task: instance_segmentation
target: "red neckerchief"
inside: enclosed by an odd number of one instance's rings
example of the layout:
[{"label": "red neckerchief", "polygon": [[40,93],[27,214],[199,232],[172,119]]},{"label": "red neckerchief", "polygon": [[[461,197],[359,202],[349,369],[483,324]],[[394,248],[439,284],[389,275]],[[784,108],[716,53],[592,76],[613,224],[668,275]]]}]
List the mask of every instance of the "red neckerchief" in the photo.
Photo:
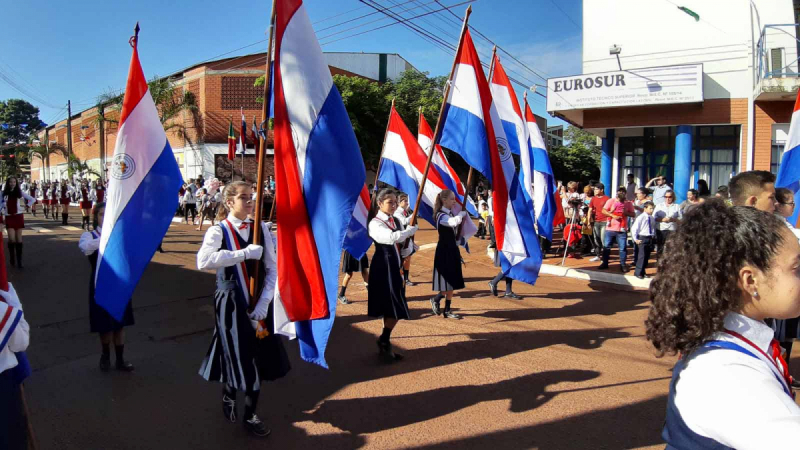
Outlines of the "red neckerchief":
[{"label": "red neckerchief", "polygon": [[781,354],[781,348],[777,340],[773,339],[770,344],[770,350],[771,356],[764,352],[763,350],[741,334],[731,330],[725,329],[722,331],[739,339],[757,351],[775,366],[779,373],[781,373],[791,393],[792,378],[789,373],[788,366]]}]

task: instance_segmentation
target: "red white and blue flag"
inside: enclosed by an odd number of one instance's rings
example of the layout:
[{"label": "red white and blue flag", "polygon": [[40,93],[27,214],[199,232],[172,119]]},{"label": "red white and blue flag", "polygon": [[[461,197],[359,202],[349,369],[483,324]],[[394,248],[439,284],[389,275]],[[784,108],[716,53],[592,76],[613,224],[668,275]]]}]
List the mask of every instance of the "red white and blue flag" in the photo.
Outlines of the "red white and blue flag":
[{"label": "red white and blue flag", "polygon": [[[382,156],[381,168],[378,176],[379,180],[396,188],[409,195],[410,202],[415,202],[426,165],[428,156],[392,105]],[[438,170],[431,167],[423,190],[423,194],[417,215],[435,226],[433,211],[436,198],[441,191],[450,187],[446,185]],[[471,237],[477,230],[473,222],[469,220],[464,220],[462,230],[462,236],[466,238]],[[456,205],[453,210],[454,214],[460,213],[460,206]]]},{"label": "red white and blue flag", "polygon": [[[791,189],[796,198],[800,189],[800,90],[798,94],[791,119],[788,138],[785,147],[776,181],[776,187],[781,187]],[[787,219],[793,226],[798,226],[798,216],[800,212],[800,208],[796,207],[791,217]]]},{"label": "red white and blue flag", "polygon": [[354,258],[359,259],[363,257],[373,242],[368,233],[368,227],[367,220],[369,211],[370,199],[368,188],[364,185],[354,208],[353,215],[349,224],[343,245],[343,249],[349,252]]},{"label": "red white and blue flag", "polygon": [[241,115],[241,120],[240,137],[238,145],[239,145],[239,154],[243,156],[246,154],[247,126],[245,116],[243,113],[243,109],[240,109]]},{"label": "red white and blue flag", "polygon": [[160,120],[139,61],[136,39],[132,39],[133,53],[120,118],[114,154],[111,160],[104,225],[102,230],[95,281],[95,301],[119,321],[144,271],[167,231],[178,204],[177,196],[164,194],[178,191],[184,182]]},{"label": "red white and blue flag", "polygon": [[[533,284],[538,277],[541,258],[538,241],[533,225],[532,205],[517,177],[511,150],[512,142],[519,148],[519,137],[515,134],[508,136],[498,110],[513,111],[515,116],[504,118],[508,122],[522,120],[518,104],[515,109],[510,102],[517,102],[504,71],[495,69],[492,83],[506,90],[507,96],[493,102],[492,89],[486,79],[476,49],[467,29],[458,50],[455,69],[446,105],[441,145],[458,153],[474,168],[486,177],[492,185],[494,222],[496,241],[500,256],[502,270],[511,278]],[[519,128],[524,132],[524,125]]]},{"label": "red white and blue flag", "polygon": [[520,172],[521,180],[533,203],[538,234],[552,241],[553,235],[554,221],[558,212],[560,204],[556,202],[556,183],[546,146],[535,118],[526,100],[525,101],[525,119],[528,137],[528,151],[521,154]]},{"label": "red white and blue flag", "polygon": [[[0,297],[0,352],[2,352],[6,347],[10,338],[24,317],[21,307],[12,306],[7,303],[5,297],[8,297],[14,304],[19,305],[19,300],[16,292],[12,285],[8,282],[2,239],[0,237],[0,288],[3,292],[3,297]],[[16,383],[21,383],[33,373],[25,351],[14,353],[18,363],[11,369],[13,378]]]},{"label": "red white and blue flag", "polygon": [[302,0],[277,0],[276,5],[276,22],[273,99],[274,103],[276,206],[280,222],[277,233],[277,292],[291,321],[295,321],[302,359],[327,367],[324,354],[335,314],[340,256],[345,236],[366,178],[362,156],[347,112],[329,71]]},{"label": "red white and blue flag", "polygon": [[[463,184],[455,171],[450,165],[440,145],[435,146],[436,151],[432,160],[433,165],[432,170],[438,171],[447,188],[455,193],[459,203],[462,202],[465,194],[465,188]],[[420,110],[418,125],[418,142],[427,155],[429,154],[433,137],[433,133],[422,112]],[[472,197],[467,197],[466,209],[472,216],[477,216],[478,212]]]}]

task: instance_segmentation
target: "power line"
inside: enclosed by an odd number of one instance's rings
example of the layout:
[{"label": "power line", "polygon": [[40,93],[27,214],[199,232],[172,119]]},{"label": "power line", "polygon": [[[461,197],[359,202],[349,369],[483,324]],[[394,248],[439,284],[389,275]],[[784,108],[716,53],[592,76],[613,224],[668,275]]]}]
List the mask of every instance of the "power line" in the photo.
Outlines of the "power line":
[{"label": "power line", "polygon": [[582,27],[568,14],[553,0],[549,0],[560,12],[566,16],[569,21],[573,23],[579,30],[582,30]]}]

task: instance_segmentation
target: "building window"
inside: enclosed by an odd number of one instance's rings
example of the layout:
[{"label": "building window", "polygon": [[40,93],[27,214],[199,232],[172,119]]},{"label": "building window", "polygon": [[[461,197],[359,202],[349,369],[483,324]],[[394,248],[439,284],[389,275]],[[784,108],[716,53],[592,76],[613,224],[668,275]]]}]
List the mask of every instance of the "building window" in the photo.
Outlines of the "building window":
[{"label": "building window", "polygon": [[785,141],[774,141],[773,139],[771,149],[771,156],[770,171],[777,176],[784,151]]},{"label": "building window", "polygon": [[257,101],[258,97],[263,95],[263,87],[255,87],[254,83],[257,77],[222,77],[221,105],[223,110],[236,110],[243,108],[246,110],[260,110],[261,106]]},{"label": "building window", "polygon": [[715,193],[719,186],[727,185],[732,177],[736,174],[738,163],[740,132],[740,126],[707,126],[695,127],[692,162],[693,166],[693,172],[690,185],[696,188],[698,180],[705,180],[708,184],[711,193]]},{"label": "building window", "polygon": [[660,175],[665,176],[671,184],[674,168],[674,143],[676,132],[676,127],[644,128],[644,136],[634,137],[619,137],[619,156],[621,164],[621,169],[618,173],[617,186],[623,186],[627,185],[627,174],[633,174],[635,183],[640,187],[645,185],[651,179]]}]

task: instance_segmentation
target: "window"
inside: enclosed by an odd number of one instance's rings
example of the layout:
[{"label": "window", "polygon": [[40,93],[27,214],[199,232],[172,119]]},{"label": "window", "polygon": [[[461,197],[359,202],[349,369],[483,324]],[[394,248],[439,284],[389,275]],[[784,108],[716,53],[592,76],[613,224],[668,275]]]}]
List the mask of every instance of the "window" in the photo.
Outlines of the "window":
[{"label": "window", "polygon": [[708,184],[711,193],[715,193],[718,187],[729,183],[730,178],[735,175],[738,166],[739,144],[739,126],[703,126],[695,128],[692,162],[693,166],[693,173],[690,185],[696,188],[698,180],[705,180]]},{"label": "window", "polygon": [[771,148],[771,157],[770,170],[773,174],[777,175],[778,173],[785,146],[785,141],[779,141],[773,140]]}]

